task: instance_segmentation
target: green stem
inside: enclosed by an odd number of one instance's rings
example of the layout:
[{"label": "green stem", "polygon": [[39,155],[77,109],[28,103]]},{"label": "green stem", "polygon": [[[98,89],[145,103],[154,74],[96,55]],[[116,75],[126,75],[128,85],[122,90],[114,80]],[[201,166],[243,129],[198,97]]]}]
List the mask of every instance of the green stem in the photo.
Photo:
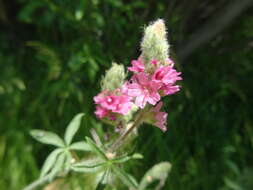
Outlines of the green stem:
[{"label": "green stem", "polygon": [[40,186],[46,184],[44,183],[48,183],[51,179],[51,176],[49,175],[44,176],[46,177],[40,178],[27,186],[22,190],[32,190]]},{"label": "green stem", "polygon": [[[143,122],[143,116],[147,110],[147,109],[143,108],[145,109],[139,111],[136,116],[136,118],[132,126],[116,140],[113,144],[109,149],[109,152],[115,152],[117,150],[124,144],[125,140],[129,134]],[[50,175],[46,175],[46,176],[37,180],[33,182],[29,185],[22,189],[23,190],[33,190],[40,186],[41,186],[51,181],[52,179]]]},{"label": "green stem", "polygon": [[120,147],[124,144],[126,138],[133,130],[134,129],[136,128],[142,123],[143,115],[144,114],[146,110],[144,109],[142,110],[140,110],[139,114],[138,112],[135,120],[135,121],[131,127],[116,140],[113,144],[109,150],[109,152],[114,152]]}]

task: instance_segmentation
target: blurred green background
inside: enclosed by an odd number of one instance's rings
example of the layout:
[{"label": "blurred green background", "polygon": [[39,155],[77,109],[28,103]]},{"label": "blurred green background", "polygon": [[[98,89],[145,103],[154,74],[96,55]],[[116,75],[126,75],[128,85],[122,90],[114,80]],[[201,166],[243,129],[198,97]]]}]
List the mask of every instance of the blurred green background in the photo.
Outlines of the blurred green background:
[{"label": "blurred green background", "polygon": [[[154,164],[161,161],[170,161],[173,167],[164,189],[173,190],[253,190],[253,184],[253,29],[253,9],[249,0],[234,1],[222,0],[180,0],[159,1],[151,0],[143,1],[131,0],[18,0],[8,1],[0,0],[0,156],[0,189],[18,190],[38,177],[40,167],[52,147],[42,145],[34,141],[29,135],[29,130],[36,128],[53,131],[62,135],[67,124],[75,114],[82,112],[86,113],[78,139],[82,139],[88,133],[89,129],[100,124],[93,115],[94,105],[92,99],[99,91],[99,82],[104,71],[110,67],[112,60],[127,65],[140,54],[139,47],[144,25],[158,18],[164,18],[168,29],[168,35],[171,45],[171,54],[183,76],[182,89],[179,94],[166,98],[166,110],[168,114],[168,132],[162,133],[157,127],[141,126],[137,149],[146,157],[133,171],[138,180]],[[237,15],[232,18],[234,11]]]}]

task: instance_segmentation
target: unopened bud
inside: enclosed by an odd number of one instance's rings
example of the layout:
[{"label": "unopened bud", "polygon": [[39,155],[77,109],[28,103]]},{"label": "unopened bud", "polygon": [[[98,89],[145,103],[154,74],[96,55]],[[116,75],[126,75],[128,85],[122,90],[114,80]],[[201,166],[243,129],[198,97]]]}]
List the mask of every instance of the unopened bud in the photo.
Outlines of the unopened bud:
[{"label": "unopened bud", "polygon": [[116,63],[112,63],[112,65],[110,69],[106,71],[106,73],[101,82],[102,91],[103,90],[107,90],[112,91],[122,86],[126,77],[126,72],[125,74],[124,66]]},{"label": "unopened bud", "polygon": [[143,62],[146,68],[152,67],[152,64],[150,64],[152,60],[157,60],[161,66],[165,64],[169,54],[169,45],[167,41],[166,34],[166,28],[163,20],[162,19],[158,19],[158,20],[154,22],[145,28],[144,35],[141,45],[142,55]]}]

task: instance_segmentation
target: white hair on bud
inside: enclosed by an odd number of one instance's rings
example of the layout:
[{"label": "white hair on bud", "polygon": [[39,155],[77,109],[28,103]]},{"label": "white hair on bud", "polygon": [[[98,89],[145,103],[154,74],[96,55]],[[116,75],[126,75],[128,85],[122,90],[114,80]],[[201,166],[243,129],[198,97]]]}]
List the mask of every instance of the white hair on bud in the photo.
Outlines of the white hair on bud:
[{"label": "white hair on bud", "polygon": [[169,46],[166,35],[167,34],[165,25],[164,20],[160,19],[158,19],[146,27],[144,31],[144,35],[143,39],[141,43],[142,56],[143,62],[145,66],[148,70],[152,68],[152,64],[149,63],[154,59],[158,61],[160,65],[162,65],[166,64],[166,60],[169,56]]},{"label": "white hair on bud", "polygon": [[102,90],[107,90],[112,91],[122,86],[125,80],[126,76],[125,70],[123,65],[115,63],[112,63],[112,65],[110,69],[106,71],[105,75],[102,79],[101,82],[101,86]]}]

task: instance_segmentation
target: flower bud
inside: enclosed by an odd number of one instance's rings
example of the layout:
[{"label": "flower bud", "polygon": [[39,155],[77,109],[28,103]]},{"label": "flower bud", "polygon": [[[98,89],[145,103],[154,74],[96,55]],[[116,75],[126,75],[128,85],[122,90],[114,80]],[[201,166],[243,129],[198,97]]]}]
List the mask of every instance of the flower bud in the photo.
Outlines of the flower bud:
[{"label": "flower bud", "polygon": [[104,77],[103,77],[101,81],[101,85],[102,91],[106,90],[108,91],[112,91],[122,86],[126,77],[126,72],[125,74],[124,66],[116,63],[112,63],[112,65],[110,69],[106,71],[106,73]]},{"label": "flower bud", "polygon": [[152,60],[157,60],[159,63],[159,65],[165,65],[166,63],[166,59],[168,58],[169,50],[169,45],[166,38],[166,28],[163,20],[162,19],[158,19],[158,20],[154,22],[145,28],[144,35],[141,45],[142,55],[142,59],[146,69],[147,67],[149,71],[151,69],[148,67],[154,67],[152,66],[154,65],[150,64]]}]

